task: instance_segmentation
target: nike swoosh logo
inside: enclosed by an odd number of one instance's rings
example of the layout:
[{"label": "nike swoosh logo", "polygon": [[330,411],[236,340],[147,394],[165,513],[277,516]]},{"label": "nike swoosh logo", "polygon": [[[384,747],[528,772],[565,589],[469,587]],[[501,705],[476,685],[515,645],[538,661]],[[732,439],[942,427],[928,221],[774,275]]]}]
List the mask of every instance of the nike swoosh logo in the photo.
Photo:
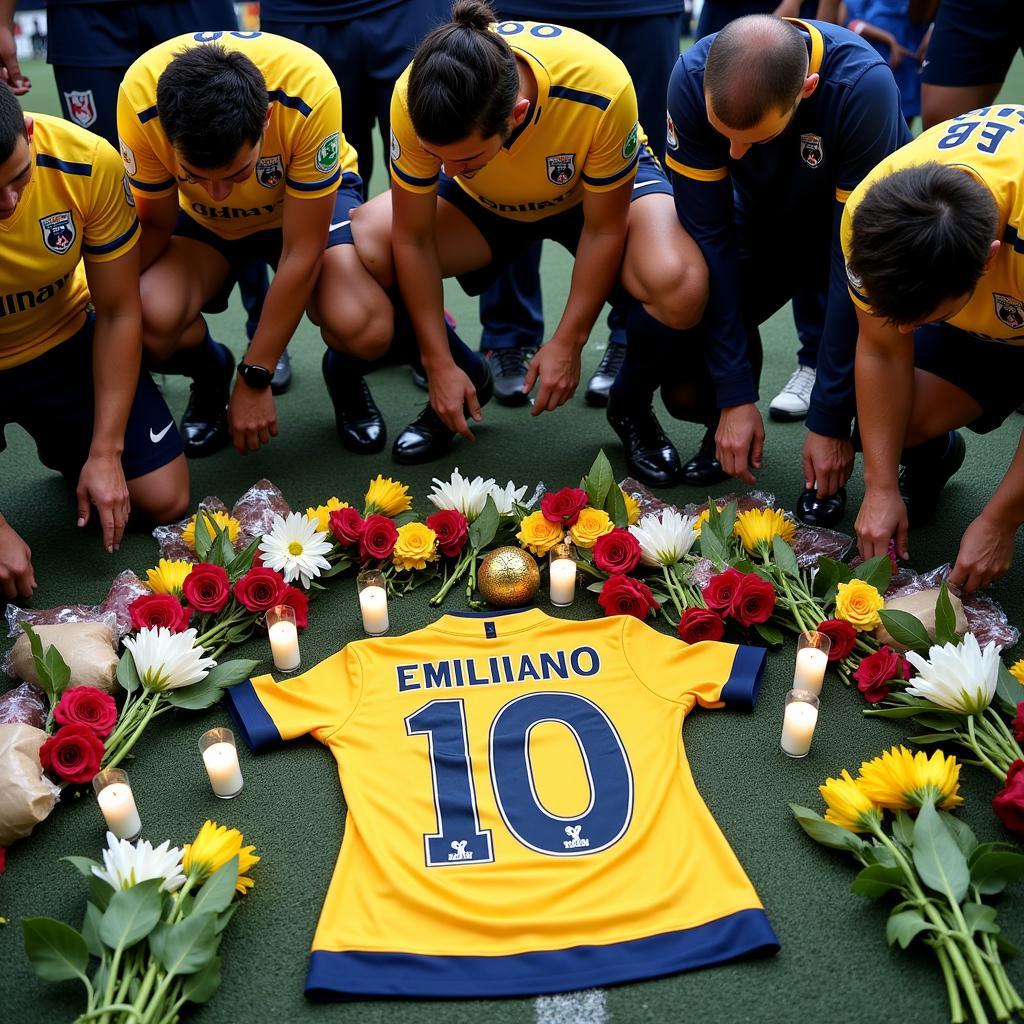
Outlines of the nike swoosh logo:
[{"label": "nike swoosh logo", "polygon": [[654,184],[659,183],[655,180],[651,180],[643,182],[633,184],[633,190],[637,190]]},{"label": "nike swoosh logo", "polygon": [[350,223],[350,220],[346,220],[341,222],[335,223],[330,225],[329,231],[333,231],[346,225]]},{"label": "nike swoosh logo", "polygon": [[158,432],[154,432],[152,428],[150,428],[149,435],[151,440],[154,444],[159,443],[174,425],[174,421],[169,422],[163,429]]}]

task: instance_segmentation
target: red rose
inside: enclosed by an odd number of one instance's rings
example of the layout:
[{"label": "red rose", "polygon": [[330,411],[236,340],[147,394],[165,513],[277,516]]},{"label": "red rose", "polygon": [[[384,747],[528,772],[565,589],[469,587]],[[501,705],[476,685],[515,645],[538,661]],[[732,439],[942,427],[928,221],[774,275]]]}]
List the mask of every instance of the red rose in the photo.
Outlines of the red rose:
[{"label": "red rose", "polygon": [[1024,760],[1017,759],[1009,768],[1004,788],[992,800],[993,809],[1005,827],[1011,831],[1024,835]]},{"label": "red rose", "polygon": [[717,612],[705,608],[693,607],[684,610],[678,628],[679,635],[682,640],[689,644],[705,641],[716,641],[721,639],[725,630],[725,625],[721,617]]},{"label": "red rose", "polygon": [[350,547],[358,544],[363,532],[365,524],[363,519],[357,509],[349,507],[331,512],[329,516],[330,529],[340,544],[344,547]]},{"label": "red rose", "polygon": [[391,556],[398,538],[398,532],[392,520],[388,517],[378,514],[374,514],[367,517],[365,521],[365,527],[359,542],[360,557],[364,560],[377,559],[385,559]]},{"label": "red rose", "polygon": [[265,567],[256,567],[251,569],[235,583],[234,592],[236,599],[247,609],[252,612],[264,612],[271,607],[281,602],[285,587],[283,577],[275,571]]},{"label": "red rose", "polygon": [[740,583],[745,575],[734,568],[729,568],[712,577],[703,589],[703,596],[707,607],[728,616],[731,612],[733,601]]},{"label": "red rose", "polygon": [[278,597],[278,604],[290,606],[294,609],[296,618],[296,625],[298,629],[306,629],[308,624],[308,607],[309,597],[304,591],[291,585],[286,585],[283,591]]},{"label": "red rose", "polygon": [[224,608],[230,597],[231,589],[228,574],[223,567],[209,563],[197,563],[191,570],[182,584],[183,595],[192,607],[203,613],[218,612]]},{"label": "red rose", "polygon": [[742,575],[735,594],[730,611],[733,617],[744,627],[766,622],[770,617],[774,609],[776,600],[774,588],[770,582],[753,573]]},{"label": "red rose", "polygon": [[642,620],[647,618],[651,611],[657,611],[660,606],[645,583],[625,575],[611,576],[604,584],[597,601],[604,610],[606,615],[621,614],[630,614]]},{"label": "red rose", "polygon": [[597,567],[610,575],[629,573],[639,564],[641,549],[638,541],[627,529],[616,528],[596,540],[593,550],[594,560]]},{"label": "red rose", "polygon": [[870,703],[877,703],[886,698],[890,691],[889,682],[896,679],[904,680],[909,679],[910,666],[904,657],[887,646],[883,646],[876,652],[863,658],[853,676],[865,700]]},{"label": "red rose", "polygon": [[1017,704],[1017,713],[1015,718],[1012,723],[1013,735],[1019,743],[1024,743],[1024,701]]},{"label": "red rose", "polygon": [[435,533],[437,537],[438,548],[447,557],[457,557],[462,551],[468,539],[468,521],[462,512],[453,509],[437,511],[425,520],[425,525]]},{"label": "red rose", "polygon": [[94,686],[79,686],[66,689],[54,709],[54,717],[60,725],[80,725],[88,727],[101,738],[105,738],[112,732],[117,720],[117,710],[115,702],[110,695]]},{"label": "red rose", "polygon": [[63,726],[40,746],[39,756],[43,768],[64,781],[77,784],[89,782],[98,771],[104,754],[104,744],[92,729],[85,725],[72,725]]},{"label": "red rose", "polygon": [[189,627],[190,609],[183,607],[178,598],[170,594],[147,594],[137,598],[128,606],[132,629],[165,627],[175,634]]},{"label": "red rose", "polygon": [[851,654],[856,642],[856,631],[852,625],[844,620],[830,619],[821,623],[816,627],[817,631],[827,636],[831,642],[828,658],[829,663],[839,661]]},{"label": "red rose", "polygon": [[565,528],[569,528],[575,524],[581,512],[588,504],[588,499],[585,491],[579,488],[564,488],[558,491],[546,493],[541,499],[541,510],[544,518],[553,523],[558,524]]}]

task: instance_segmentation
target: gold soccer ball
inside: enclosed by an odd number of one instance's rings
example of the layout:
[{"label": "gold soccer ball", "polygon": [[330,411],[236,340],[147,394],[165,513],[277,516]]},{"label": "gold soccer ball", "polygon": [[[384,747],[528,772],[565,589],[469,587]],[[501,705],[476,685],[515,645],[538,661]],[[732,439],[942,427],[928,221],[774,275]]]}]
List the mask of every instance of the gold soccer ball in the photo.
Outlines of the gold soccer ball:
[{"label": "gold soccer ball", "polygon": [[533,601],[540,584],[540,571],[534,558],[526,551],[514,546],[505,546],[488,553],[481,562],[478,572],[477,583],[480,594],[492,606],[498,608],[508,608],[527,605]]}]

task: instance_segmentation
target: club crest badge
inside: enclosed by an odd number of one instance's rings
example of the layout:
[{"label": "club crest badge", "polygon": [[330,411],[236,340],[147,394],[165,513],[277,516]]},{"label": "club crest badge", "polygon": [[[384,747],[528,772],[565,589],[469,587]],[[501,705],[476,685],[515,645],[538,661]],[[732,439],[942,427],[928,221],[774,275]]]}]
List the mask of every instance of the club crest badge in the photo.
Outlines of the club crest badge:
[{"label": "club crest badge", "polygon": [[804,163],[811,168],[818,168],[824,159],[821,136],[814,134],[802,134],[800,138],[800,156]]},{"label": "club crest badge", "polygon": [[576,172],[575,159],[576,153],[563,153],[547,156],[546,161],[548,179],[554,184],[559,186],[567,184],[574,176]]},{"label": "club crest badge", "polygon": [[96,122],[97,114],[93,91],[89,90],[64,92],[64,96],[68,112],[68,117],[82,127],[88,128]]},{"label": "club crest badge", "polygon": [[675,125],[670,114],[666,111],[666,135],[668,148],[673,149],[678,148],[678,137]]},{"label": "club crest badge", "polygon": [[39,219],[44,244],[48,250],[58,255],[63,255],[71,249],[76,237],[76,231],[74,221],[70,211],[62,211]]},{"label": "club crest badge", "polygon": [[281,182],[283,178],[283,166],[280,154],[269,157],[262,157],[257,160],[256,177],[259,184],[264,187],[270,189],[276,188]]},{"label": "club crest badge", "polygon": [[996,317],[1006,326],[1014,330],[1024,329],[1024,302],[1012,296],[1000,293],[993,293]]},{"label": "club crest badge", "polygon": [[631,159],[637,149],[639,141],[639,133],[640,129],[639,122],[636,122],[624,141],[621,151],[621,154],[624,159]]},{"label": "club crest badge", "polygon": [[119,149],[125,169],[128,175],[134,175],[137,171],[137,164],[135,155],[133,151],[123,140],[119,138]]},{"label": "club crest badge", "polygon": [[392,162],[397,162],[401,156],[401,147],[398,139],[392,129],[390,136],[390,157]]},{"label": "club crest badge", "polygon": [[322,142],[316,153],[315,164],[318,170],[325,173],[334,169],[338,163],[340,150],[339,145],[339,133],[333,133]]}]

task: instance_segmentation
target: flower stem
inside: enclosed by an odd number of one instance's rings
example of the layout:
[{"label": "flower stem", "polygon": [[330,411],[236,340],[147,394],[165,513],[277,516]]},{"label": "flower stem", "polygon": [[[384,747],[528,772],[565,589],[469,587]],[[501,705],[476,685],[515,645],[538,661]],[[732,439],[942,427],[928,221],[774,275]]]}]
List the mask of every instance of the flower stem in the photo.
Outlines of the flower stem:
[{"label": "flower stem", "polygon": [[1006,770],[1001,770],[984,752],[976,734],[975,723],[975,716],[972,715],[967,717],[968,733],[971,741],[969,745],[974,753],[977,755],[984,765],[1000,782],[1004,782],[1006,775]]},{"label": "flower stem", "polygon": [[943,940],[937,940],[933,947],[942,970],[945,985],[950,1008],[951,1024],[963,1024],[966,1020],[956,975],[953,969]]},{"label": "flower stem", "polygon": [[111,768],[116,767],[131,750],[155,714],[160,703],[160,695],[156,693],[151,696],[149,705],[139,723],[132,731],[126,741],[108,763],[104,767]]}]

